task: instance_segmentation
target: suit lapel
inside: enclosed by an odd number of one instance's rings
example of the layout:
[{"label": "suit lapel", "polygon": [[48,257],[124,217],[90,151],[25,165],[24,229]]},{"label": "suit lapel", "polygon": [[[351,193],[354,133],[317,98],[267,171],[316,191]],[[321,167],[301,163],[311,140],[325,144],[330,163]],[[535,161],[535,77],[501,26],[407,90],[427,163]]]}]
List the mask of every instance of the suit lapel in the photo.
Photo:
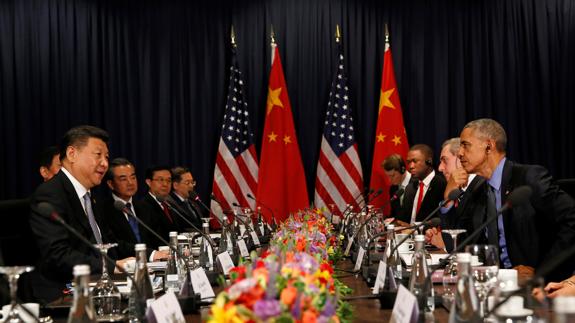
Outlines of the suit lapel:
[{"label": "suit lapel", "polygon": [[60,179],[62,180],[63,186],[67,196],[67,199],[70,203],[70,207],[71,215],[70,213],[68,221],[77,223],[81,226],[85,233],[89,234],[91,241],[95,241],[92,231],[89,224],[87,216],[72,183],[68,178],[63,172],[59,172]]}]

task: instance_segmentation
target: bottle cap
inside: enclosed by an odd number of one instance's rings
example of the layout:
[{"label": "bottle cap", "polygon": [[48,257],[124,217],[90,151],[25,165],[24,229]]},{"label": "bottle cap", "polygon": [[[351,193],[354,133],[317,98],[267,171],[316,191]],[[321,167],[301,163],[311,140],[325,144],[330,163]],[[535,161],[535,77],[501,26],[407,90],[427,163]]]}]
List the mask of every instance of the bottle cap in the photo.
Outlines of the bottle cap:
[{"label": "bottle cap", "polygon": [[83,265],[75,265],[73,268],[73,275],[76,276],[90,275],[90,269],[89,265],[81,264]]},{"label": "bottle cap", "polygon": [[425,237],[426,236],[422,235],[419,234],[415,236],[414,241],[417,242],[423,242],[425,241]]},{"label": "bottle cap", "polygon": [[177,236],[177,232],[175,231],[170,231],[169,233],[169,237]]},{"label": "bottle cap", "polygon": [[209,223],[205,222],[203,223],[202,224],[203,229],[204,228],[209,227]]},{"label": "bottle cap", "polygon": [[135,251],[139,251],[146,250],[146,244],[144,243],[139,243],[135,245]]},{"label": "bottle cap", "polygon": [[394,230],[395,228],[396,227],[392,224],[388,224],[390,225],[387,225],[387,230]]}]

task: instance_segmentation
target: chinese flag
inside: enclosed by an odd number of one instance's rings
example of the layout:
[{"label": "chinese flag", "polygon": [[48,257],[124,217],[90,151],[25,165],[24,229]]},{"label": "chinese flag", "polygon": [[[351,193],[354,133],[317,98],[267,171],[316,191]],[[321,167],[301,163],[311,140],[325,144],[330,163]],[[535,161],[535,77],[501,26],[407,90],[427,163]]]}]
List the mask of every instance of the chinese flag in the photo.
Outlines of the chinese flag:
[{"label": "chinese flag", "polygon": [[[396,153],[401,155],[405,159],[409,148],[402,113],[393,66],[392,53],[388,42],[385,47],[381,89],[379,105],[378,120],[376,130],[370,187],[376,190],[381,188],[383,193],[373,200],[372,204],[377,207],[383,206],[385,202],[389,200],[389,191],[390,183],[381,165],[383,161],[388,155]],[[387,203],[383,214],[389,214],[389,206]]]},{"label": "chinese flag", "polygon": [[272,65],[270,74],[267,103],[258,177],[257,198],[257,204],[262,206],[261,210],[268,222],[271,218],[272,214],[269,209],[273,210],[273,216],[279,221],[285,220],[290,213],[305,208],[309,206],[305,175],[294,126],[291,107],[279,53],[276,45],[272,43]]}]

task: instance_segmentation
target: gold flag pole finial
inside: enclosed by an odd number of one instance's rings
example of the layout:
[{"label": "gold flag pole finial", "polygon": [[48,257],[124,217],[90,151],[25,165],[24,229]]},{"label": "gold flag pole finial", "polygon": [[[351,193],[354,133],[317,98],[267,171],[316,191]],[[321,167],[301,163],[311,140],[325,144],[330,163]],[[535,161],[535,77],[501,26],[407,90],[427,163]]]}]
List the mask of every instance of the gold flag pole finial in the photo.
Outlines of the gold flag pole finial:
[{"label": "gold flag pole finial", "polygon": [[235,34],[234,27],[235,26],[231,25],[231,42],[232,46],[236,47]]},{"label": "gold flag pole finial", "polygon": [[270,33],[271,43],[274,44],[275,44],[275,35],[273,27],[273,23],[271,26],[271,29]]},{"label": "gold flag pole finial", "polygon": [[384,23],[385,33],[385,42],[388,43],[389,43],[389,32],[387,22],[385,25]]},{"label": "gold flag pole finial", "polygon": [[338,42],[339,44],[341,36],[339,25],[340,24],[336,24],[336,32],[335,36],[336,38],[336,42]]}]

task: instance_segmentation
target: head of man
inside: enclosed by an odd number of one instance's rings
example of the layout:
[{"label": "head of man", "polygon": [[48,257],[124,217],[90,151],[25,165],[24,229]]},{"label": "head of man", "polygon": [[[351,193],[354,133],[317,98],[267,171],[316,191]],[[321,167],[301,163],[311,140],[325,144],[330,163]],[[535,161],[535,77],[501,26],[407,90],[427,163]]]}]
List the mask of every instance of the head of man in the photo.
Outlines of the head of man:
[{"label": "head of man", "polygon": [[427,145],[423,144],[416,144],[410,148],[407,157],[407,168],[414,178],[420,180],[424,180],[433,170],[433,152],[431,148]]},{"label": "head of man", "polygon": [[184,167],[178,166],[171,169],[172,175],[172,190],[176,193],[181,197],[185,199],[189,198],[190,194],[194,189],[196,183],[190,170]]},{"label": "head of man", "polygon": [[100,184],[107,171],[109,154],[107,143],[109,138],[107,132],[97,127],[86,125],[71,128],[64,136],[61,141],[60,148],[60,159],[63,167],[87,189],[89,189]]},{"label": "head of man", "polygon": [[392,185],[400,185],[405,177],[406,171],[405,164],[402,157],[398,154],[391,154],[385,158],[382,164],[384,170]]},{"label": "head of man", "polygon": [[108,171],[106,175],[107,179],[106,183],[115,195],[125,201],[129,201],[131,197],[136,194],[138,187],[136,172],[134,165],[131,162],[124,158],[115,158],[110,163]]},{"label": "head of man", "polygon": [[459,157],[463,168],[469,173],[476,173],[486,178],[490,178],[501,159],[505,156],[506,150],[507,139],[505,131],[501,125],[496,121],[491,119],[479,119],[470,122],[464,127],[460,135],[461,142],[459,152]]},{"label": "head of man", "polygon": [[44,149],[40,155],[39,162],[39,172],[42,177],[44,181],[48,181],[50,179],[59,172],[62,165],[60,161],[60,152],[58,146],[50,146]]},{"label": "head of man", "polygon": [[167,166],[156,166],[146,170],[146,183],[148,186],[150,193],[157,197],[167,197],[169,194],[171,189],[172,179],[170,168]]},{"label": "head of man", "polygon": [[453,171],[460,165],[458,158],[458,153],[460,145],[460,137],[456,137],[447,140],[443,143],[440,158],[440,162],[438,168],[439,171],[445,176],[446,180],[449,180]]}]

